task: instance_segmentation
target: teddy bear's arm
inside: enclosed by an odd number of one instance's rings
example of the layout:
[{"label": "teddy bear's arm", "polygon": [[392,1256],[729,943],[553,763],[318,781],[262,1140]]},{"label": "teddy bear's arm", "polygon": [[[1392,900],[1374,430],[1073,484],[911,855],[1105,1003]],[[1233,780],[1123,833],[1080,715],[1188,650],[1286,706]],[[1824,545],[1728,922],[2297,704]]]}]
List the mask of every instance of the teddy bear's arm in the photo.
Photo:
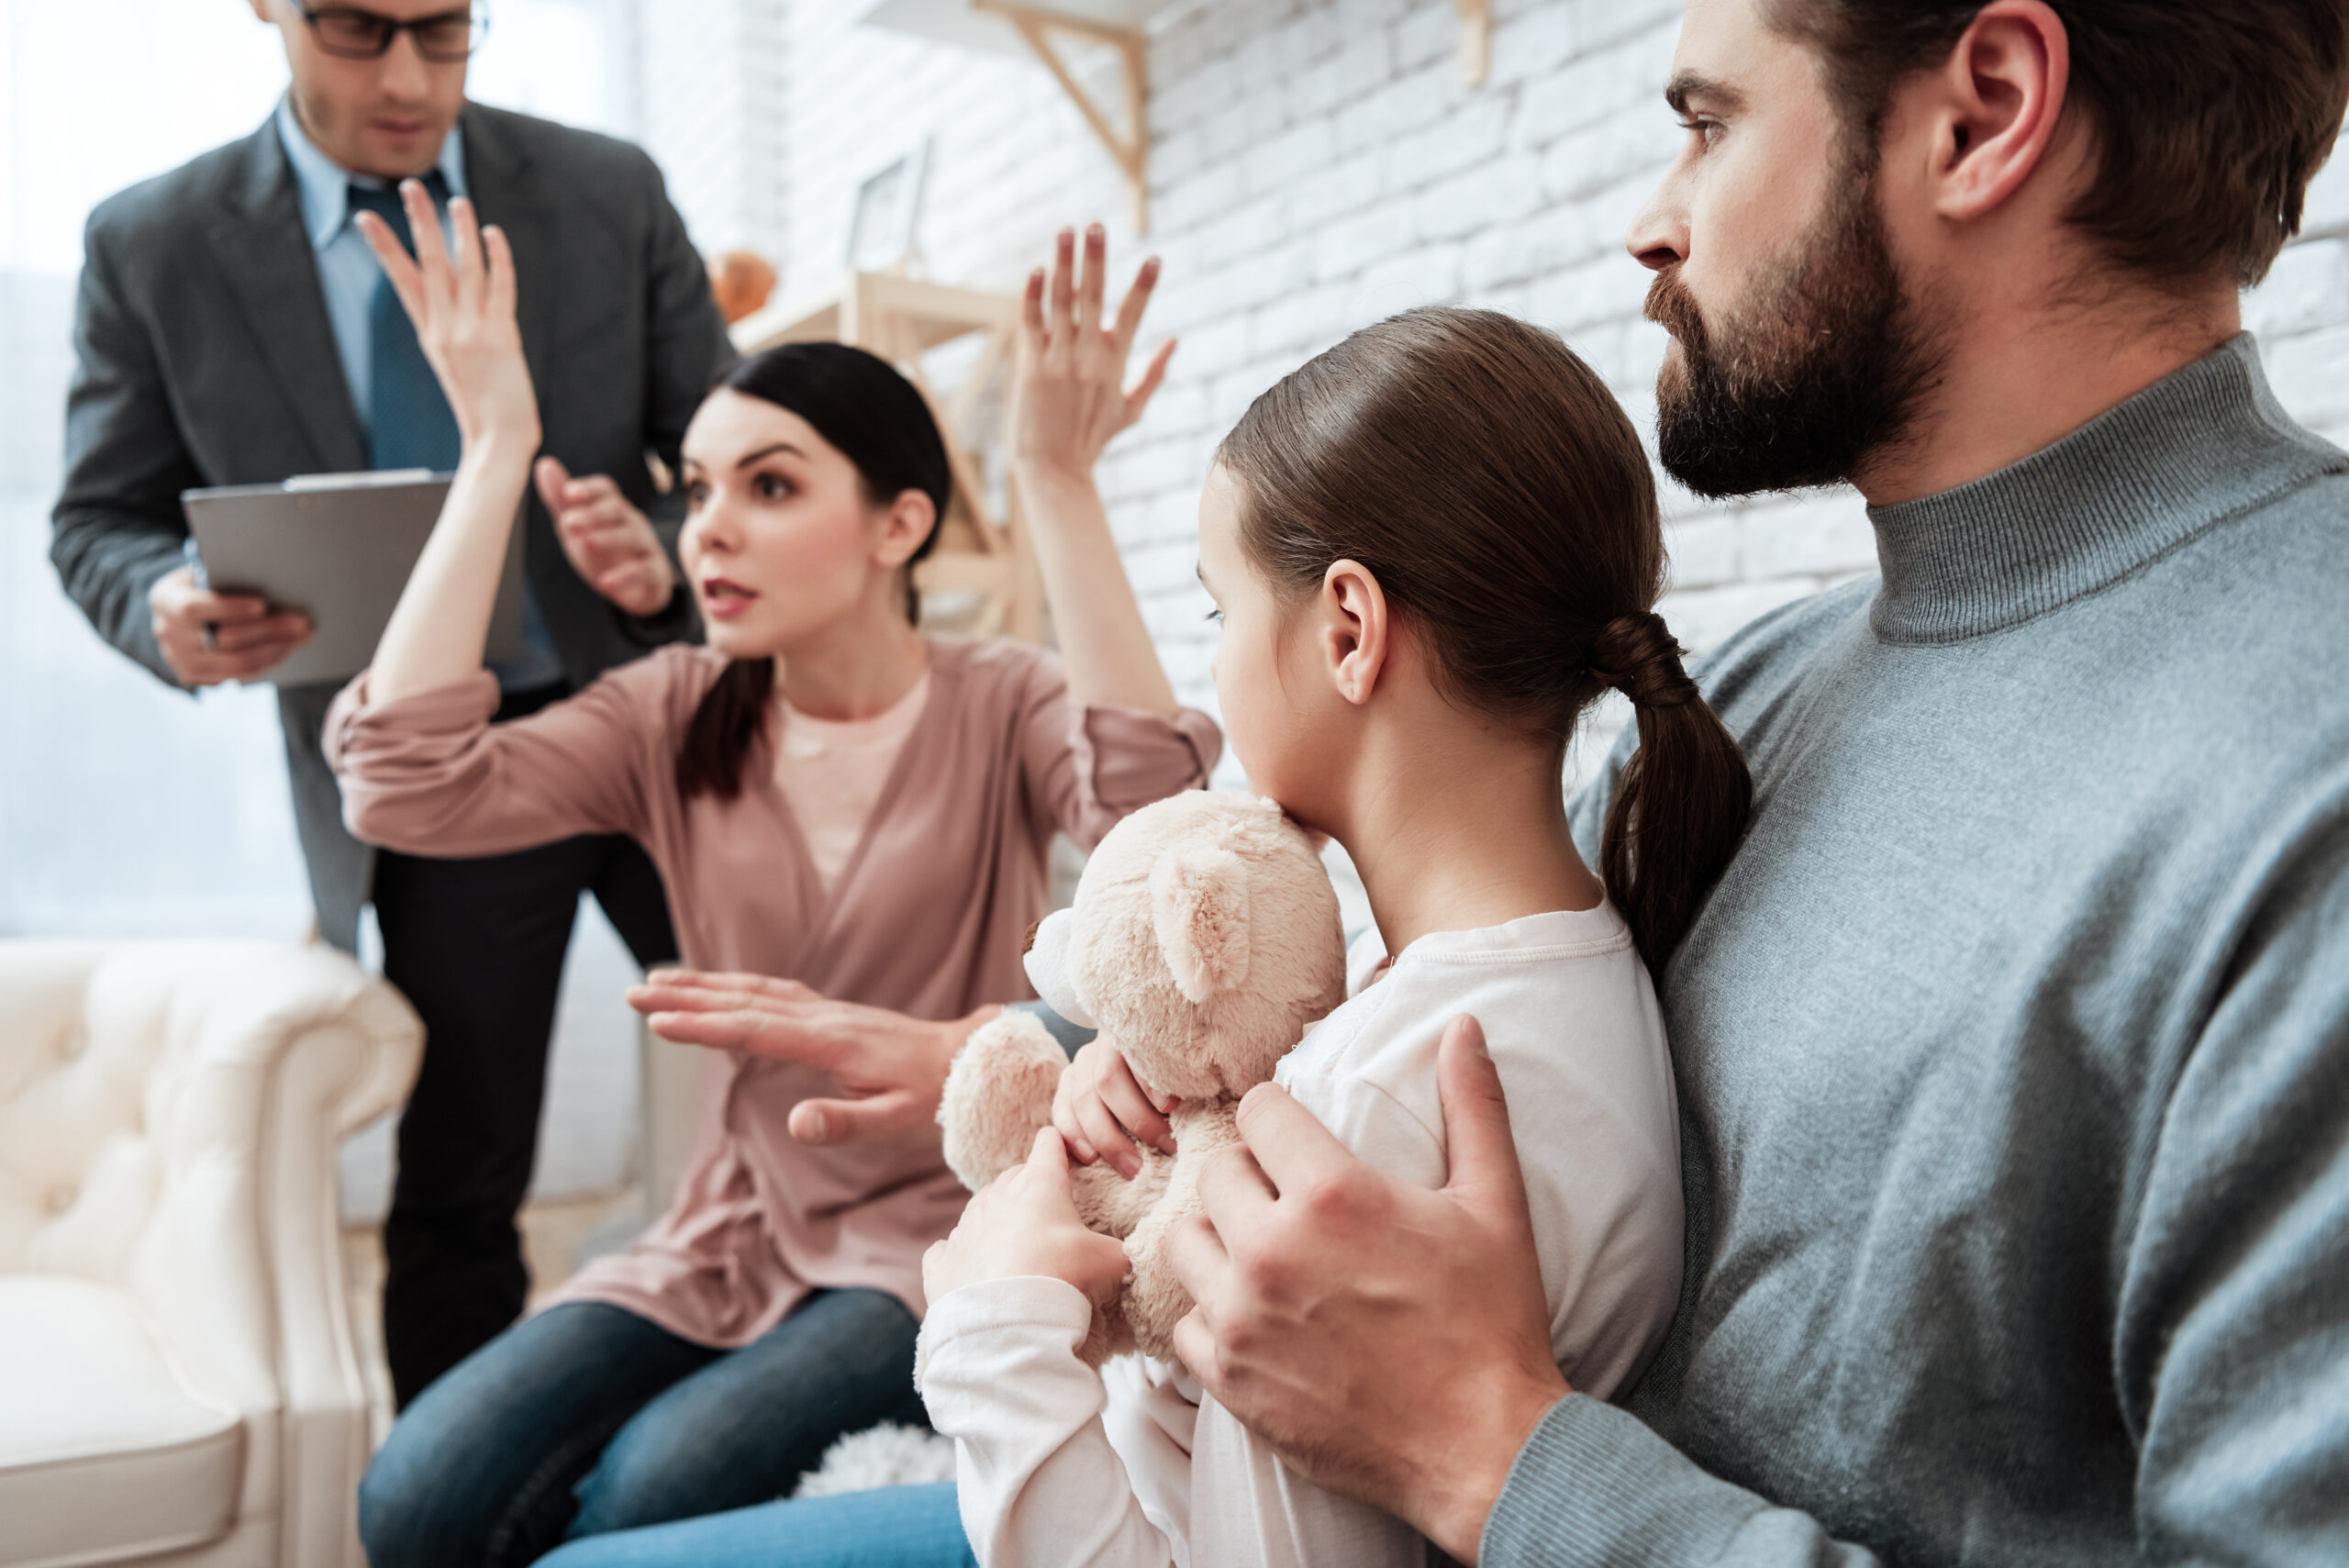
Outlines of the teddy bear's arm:
[{"label": "teddy bear's arm", "polygon": [[1037,1018],[1024,1011],[1006,1011],[974,1032],[952,1061],[937,1116],[944,1134],[943,1153],[948,1165],[968,1188],[977,1192],[1003,1171],[1028,1159],[1038,1129],[1050,1124],[1054,1094],[1068,1059]]}]

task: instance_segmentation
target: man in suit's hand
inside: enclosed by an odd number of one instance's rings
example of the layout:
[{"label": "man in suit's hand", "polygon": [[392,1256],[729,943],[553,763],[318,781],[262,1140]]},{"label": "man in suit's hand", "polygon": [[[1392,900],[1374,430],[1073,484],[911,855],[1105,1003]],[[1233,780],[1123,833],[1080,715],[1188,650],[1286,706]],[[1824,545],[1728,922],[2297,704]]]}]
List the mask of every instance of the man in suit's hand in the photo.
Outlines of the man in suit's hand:
[{"label": "man in suit's hand", "polygon": [[642,618],[658,615],[670,605],[678,583],[674,567],[648,518],[624,496],[616,482],[605,474],[573,478],[560,460],[548,456],[540,458],[535,472],[537,486],[569,561],[581,578],[624,612]]},{"label": "man in suit's hand", "polygon": [[149,593],[153,635],[163,658],[181,684],[191,689],[254,677],[273,667],[312,637],[313,628],[306,616],[292,611],[273,613],[265,600],[254,595],[217,595],[199,585],[192,567],[183,566],[160,578]]}]

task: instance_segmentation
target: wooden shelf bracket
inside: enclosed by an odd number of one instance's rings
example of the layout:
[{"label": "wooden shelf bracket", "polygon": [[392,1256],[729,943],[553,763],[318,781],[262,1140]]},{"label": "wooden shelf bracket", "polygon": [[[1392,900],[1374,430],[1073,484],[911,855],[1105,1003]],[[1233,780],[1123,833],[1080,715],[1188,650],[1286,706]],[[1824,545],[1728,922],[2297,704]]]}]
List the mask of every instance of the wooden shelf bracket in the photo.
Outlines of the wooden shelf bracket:
[{"label": "wooden shelf bracket", "polygon": [[[972,9],[999,17],[1014,28],[1074,103],[1122,173],[1129,187],[1135,232],[1147,232],[1148,207],[1147,38],[1142,32],[1074,17],[1016,0],[972,0]],[[1102,107],[1074,77],[1052,39],[1057,32],[1112,48],[1119,53],[1128,131],[1120,135]],[[1457,0],[1464,7],[1473,0]]]},{"label": "wooden shelf bracket", "polygon": [[1489,68],[1491,21],[1490,0],[1454,0],[1459,17],[1458,55],[1463,82],[1469,87],[1481,86],[1486,79]]}]

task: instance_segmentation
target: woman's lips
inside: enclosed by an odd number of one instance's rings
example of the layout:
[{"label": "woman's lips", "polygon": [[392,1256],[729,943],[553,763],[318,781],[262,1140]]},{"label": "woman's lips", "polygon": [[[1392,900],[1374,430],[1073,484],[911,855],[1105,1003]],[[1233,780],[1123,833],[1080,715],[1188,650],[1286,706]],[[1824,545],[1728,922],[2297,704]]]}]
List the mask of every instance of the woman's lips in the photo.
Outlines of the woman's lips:
[{"label": "woman's lips", "polygon": [[747,612],[758,596],[755,592],[725,578],[710,578],[703,581],[698,587],[704,617],[722,620],[734,618]]}]

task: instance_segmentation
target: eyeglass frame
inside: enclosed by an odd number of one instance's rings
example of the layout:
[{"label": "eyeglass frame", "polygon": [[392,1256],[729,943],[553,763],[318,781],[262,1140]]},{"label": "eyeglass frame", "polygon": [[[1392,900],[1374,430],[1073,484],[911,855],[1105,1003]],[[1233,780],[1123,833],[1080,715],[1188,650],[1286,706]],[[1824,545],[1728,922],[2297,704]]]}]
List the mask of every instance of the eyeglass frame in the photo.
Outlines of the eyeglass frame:
[{"label": "eyeglass frame", "polygon": [[[485,0],[478,0],[428,16],[401,20],[357,6],[332,5],[314,8],[304,0],[292,0],[295,7],[308,28],[314,43],[324,52],[338,59],[379,60],[387,55],[402,32],[413,35],[419,56],[429,62],[440,64],[460,63],[470,59],[484,41],[490,20]],[[370,22],[381,29],[381,42],[372,52],[359,53],[329,46],[318,31],[321,18],[350,18]],[[421,28],[448,22],[461,16],[467,17],[469,28],[467,50],[460,56],[437,53],[425,48]]]}]

